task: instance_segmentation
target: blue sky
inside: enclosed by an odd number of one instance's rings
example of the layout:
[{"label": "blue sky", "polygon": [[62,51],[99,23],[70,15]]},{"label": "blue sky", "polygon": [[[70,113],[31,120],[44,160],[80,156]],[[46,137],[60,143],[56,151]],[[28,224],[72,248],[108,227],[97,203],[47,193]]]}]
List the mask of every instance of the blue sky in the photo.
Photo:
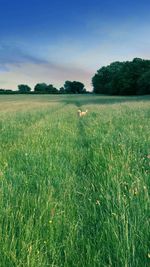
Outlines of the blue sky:
[{"label": "blue sky", "polygon": [[52,83],[58,88],[62,86],[66,80],[78,80],[84,83],[87,89],[91,91],[91,78],[100,67],[108,64],[114,61],[132,60],[134,57],[138,57],[150,59],[150,15],[149,17],[150,4],[150,0],[107,0],[103,1],[99,0],[78,0],[74,1],[64,0],[57,0],[53,1],[49,0],[0,0],[0,88],[7,88],[16,89],[18,84],[23,83],[30,85],[33,88],[36,83],[41,82]]}]

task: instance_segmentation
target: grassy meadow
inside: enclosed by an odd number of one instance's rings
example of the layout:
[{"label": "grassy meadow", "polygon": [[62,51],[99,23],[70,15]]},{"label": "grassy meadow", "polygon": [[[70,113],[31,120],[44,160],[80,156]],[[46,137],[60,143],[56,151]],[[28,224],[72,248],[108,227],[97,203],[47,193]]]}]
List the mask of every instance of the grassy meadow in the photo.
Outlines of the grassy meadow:
[{"label": "grassy meadow", "polygon": [[[0,96],[0,267],[139,267],[145,267],[150,266],[149,206],[150,202],[149,194],[150,174],[150,97],[111,97],[88,95],[75,96],[33,95]],[[83,110],[88,109],[87,116],[79,118],[76,113],[79,108]]]}]

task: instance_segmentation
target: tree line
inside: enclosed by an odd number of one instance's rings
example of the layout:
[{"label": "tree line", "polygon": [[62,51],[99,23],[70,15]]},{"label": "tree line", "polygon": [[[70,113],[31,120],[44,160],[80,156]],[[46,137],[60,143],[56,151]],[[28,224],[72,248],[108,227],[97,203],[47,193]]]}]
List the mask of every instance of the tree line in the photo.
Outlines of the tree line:
[{"label": "tree line", "polygon": [[114,62],[107,66],[99,69],[92,79],[93,91],[94,93],[98,94],[121,95],[141,95],[150,94],[150,60],[144,60],[140,58],[135,58],[131,61],[121,62]]},{"label": "tree line", "polygon": [[[141,95],[150,94],[150,60],[146,60],[139,58],[135,58],[131,61],[121,62],[117,61],[110,64],[111,65],[101,67],[92,78],[93,91],[92,92],[96,94],[121,95]],[[0,89],[0,94],[14,94],[16,93],[27,94],[78,94],[89,93],[85,88],[84,84],[78,81],[65,81],[64,86],[58,89],[51,84],[47,85],[46,83],[40,83],[36,84],[33,91],[30,89],[32,88],[25,84],[20,84],[17,91],[10,90]]]},{"label": "tree line", "polygon": [[85,87],[84,84],[78,81],[66,81],[64,85],[64,86],[59,89],[58,89],[51,84],[47,85],[46,83],[40,83],[36,84],[33,91],[31,91],[32,89],[28,85],[24,84],[22,84],[18,85],[18,89],[17,91],[11,90],[0,89],[0,93],[3,94],[79,94],[88,93],[88,92]]}]

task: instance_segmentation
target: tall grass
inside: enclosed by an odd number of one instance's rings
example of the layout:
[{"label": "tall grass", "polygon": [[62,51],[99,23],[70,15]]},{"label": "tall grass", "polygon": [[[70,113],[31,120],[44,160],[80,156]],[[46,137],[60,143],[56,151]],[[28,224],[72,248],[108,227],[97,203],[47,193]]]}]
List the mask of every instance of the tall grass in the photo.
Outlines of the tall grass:
[{"label": "tall grass", "polygon": [[[150,105],[146,98],[103,97],[89,96],[12,96],[6,96],[1,99],[0,145],[1,149],[0,158],[0,267],[44,267],[48,266],[59,267],[149,267],[150,259],[149,228],[149,194],[150,146],[150,126],[149,122],[150,112]],[[88,114],[83,119],[77,116],[77,108],[88,109]]]}]

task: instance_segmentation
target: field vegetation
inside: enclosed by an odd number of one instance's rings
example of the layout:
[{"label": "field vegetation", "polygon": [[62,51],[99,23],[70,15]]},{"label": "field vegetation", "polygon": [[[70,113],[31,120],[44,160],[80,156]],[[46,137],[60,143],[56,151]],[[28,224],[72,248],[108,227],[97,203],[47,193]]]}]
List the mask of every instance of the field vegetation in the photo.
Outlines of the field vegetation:
[{"label": "field vegetation", "polygon": [[[85,95],[80,96],[66,95],[29,95],[17,95],[9,96],[2,95],[0,99],[0,267],[44,267],[48,266],[55,267],[147,267],[150,263],[149,214],[150,142],[150,97],[116,97]],[[77,115],[77,109],[88,110],[87,116],[79,118]]]}]

